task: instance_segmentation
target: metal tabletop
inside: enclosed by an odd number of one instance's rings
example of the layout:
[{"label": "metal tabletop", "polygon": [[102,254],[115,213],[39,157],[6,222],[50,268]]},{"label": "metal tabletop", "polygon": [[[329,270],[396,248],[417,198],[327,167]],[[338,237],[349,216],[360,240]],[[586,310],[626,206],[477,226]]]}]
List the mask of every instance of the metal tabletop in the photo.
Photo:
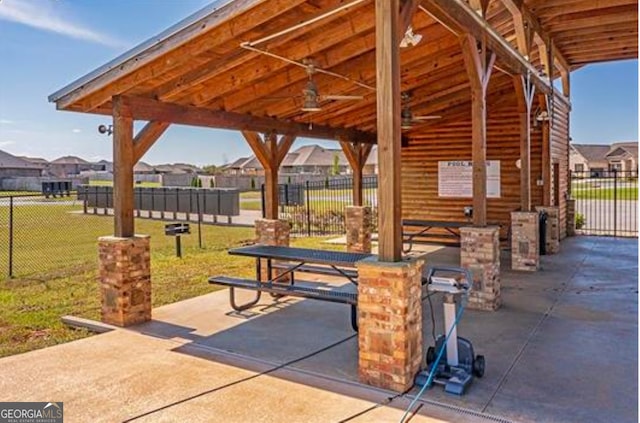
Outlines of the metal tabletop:
[{"label": "metal tabletop", "polygon": [[320,250],[279,246],[273,246],[255,245],[228,250],[229,254],[236,255],[259,258],[305,262],[335,266],[351,267],[355,267],[355,262],[375,256],[371,254]]}]

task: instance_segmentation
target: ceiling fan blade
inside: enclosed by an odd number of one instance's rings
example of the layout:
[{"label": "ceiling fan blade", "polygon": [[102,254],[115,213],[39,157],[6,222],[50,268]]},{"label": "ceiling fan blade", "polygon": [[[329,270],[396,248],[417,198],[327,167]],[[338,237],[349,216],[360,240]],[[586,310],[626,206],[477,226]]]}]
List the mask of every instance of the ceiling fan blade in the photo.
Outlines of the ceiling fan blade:
[{"label": "ceiling fan blade", "polygon": [[363,100],[364,98],[363,96],[349,95],[320,95],[319,98],[321,100],[352,100],[354,101],[359,100]]},{"label": "ceiling fan blade", "polygon": [[427,115],[425,116],[414,116],[412,119],[416,121],[420,121],[433,120],[440,119],[443,117],[439,115]]}]

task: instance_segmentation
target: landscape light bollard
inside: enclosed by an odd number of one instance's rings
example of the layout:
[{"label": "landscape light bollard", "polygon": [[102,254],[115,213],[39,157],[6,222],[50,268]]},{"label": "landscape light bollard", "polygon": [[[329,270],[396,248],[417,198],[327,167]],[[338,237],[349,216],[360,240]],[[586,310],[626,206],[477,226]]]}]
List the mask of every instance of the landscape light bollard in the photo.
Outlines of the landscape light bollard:
[{"label": "landscape light bollard", "polygon": [[170,236],[174,236],[176,240],[176,256],[182,259],[181,244],[181,235],[186,234],[190,234],[190,229],[189,224],[185,223],[176,223],[172,224],[165,224],[165,235]]}]

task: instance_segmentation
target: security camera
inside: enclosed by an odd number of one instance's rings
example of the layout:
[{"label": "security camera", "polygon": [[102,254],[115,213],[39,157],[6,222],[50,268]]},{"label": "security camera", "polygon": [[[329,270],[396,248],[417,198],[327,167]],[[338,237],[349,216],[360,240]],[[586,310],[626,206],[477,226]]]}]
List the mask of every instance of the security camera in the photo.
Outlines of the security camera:
[{"label": "security camera", "polygon": [[98,131],[100,134],[104,134],[111,135],[113,131],[112,130],[112,126],[110,125],[108,126],[103,124],[98,126]]}]

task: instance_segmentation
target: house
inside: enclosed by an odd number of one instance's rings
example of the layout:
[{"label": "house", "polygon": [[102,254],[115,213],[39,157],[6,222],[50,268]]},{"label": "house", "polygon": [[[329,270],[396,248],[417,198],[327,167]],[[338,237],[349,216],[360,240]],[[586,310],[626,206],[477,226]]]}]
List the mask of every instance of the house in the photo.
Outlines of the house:
[{"label": "house", "polygon": [[5,178],[24,177],[41,177],[43,170],[42,164],[29,161],[19,157],[14,156],[4,151],[0,150],[0,180]]},{"label": "house", "polygon": [[151,165],[145,162],[141,161],[138,161],[134,167],[134,174],[154,174],[155,172],[155,168]]},{"label": "house", "polygon": [[614,169],[625,172],[631,172],[629,176],[633,176],[637,175],[638,165],[638,146],[637,142],[622,142],[609,145],[607,144],[570,144],[570,169],[579,176],[584,176],[599,177],[604,176]]},{"label": "house", "polygon": [[50,162],[48,167],[48,171],[50,175],[57,177],[65,178],[66,177],[80,175],[81,172],[98,170],[96,166],[85,160],[75,156],[64,156]]},{"label": "house", "polygon": [[[319,175],[346,174],[350,172],[350,167],[346,158],[341,149],[333,149],[322,147],[318,145],[309,145],[301,147],[294,151],[288,153],[282,161],[280,169],[283,174],[300,174]],[[264,171],[262,166],[255,156],[252,156],[239,159],[225,167],[225,173],[232,175],[263,175]]]}]

